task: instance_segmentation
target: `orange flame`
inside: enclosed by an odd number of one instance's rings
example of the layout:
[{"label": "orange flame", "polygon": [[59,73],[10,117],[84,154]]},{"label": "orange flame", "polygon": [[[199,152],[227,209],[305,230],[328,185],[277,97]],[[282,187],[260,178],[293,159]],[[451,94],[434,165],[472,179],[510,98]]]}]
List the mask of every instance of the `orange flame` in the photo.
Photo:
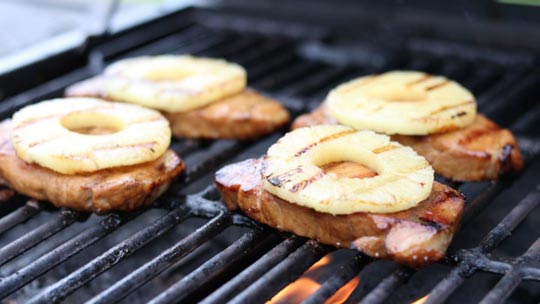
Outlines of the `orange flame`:
[{"label": "orange flame", "polygon": [[351,279],[348,283],[343,286],[331,297],[326,300],[325,303],[326,304],[344,303],[360,282],[360,278],[358,277],[353,277],[355,278]]},{"label": "orange flame", "polygon": [[296,303],[300,303],[305,300],[313,293],[317,291],[320,286],[320,284],[313,280],[309,278],[305,277],[301,277],[295,281],[282,290],[277,294],[269,301],[265,304],[275,304]]},{"label": "orange flame", "polygon": [[423,297],[418,299],[415,301],[410,304],[422,304],[428,299],[428,295],[427,295]]},{"label": "orange flame", "polygon": [[[269,301],[265,304],[299,303],[308,298],[320,288],[321,284],[309,277],[310,273],[317,269],[321,268],[328,265],[332,262],[330,255],[326,255],[314,264],[298,279],[287,286],[278,293]],[[359,277],[355,277],[342,287],[331,297],[325,301],[325,304],[343,303],[348,298],[360,281]]]},{"label": "orange flame", "polygon": [[326,255],[310,267],[307,271],[307,272],[312,271],[323,266],[324,266],[328,265],[331,261],[331,259],[330,255]]}]

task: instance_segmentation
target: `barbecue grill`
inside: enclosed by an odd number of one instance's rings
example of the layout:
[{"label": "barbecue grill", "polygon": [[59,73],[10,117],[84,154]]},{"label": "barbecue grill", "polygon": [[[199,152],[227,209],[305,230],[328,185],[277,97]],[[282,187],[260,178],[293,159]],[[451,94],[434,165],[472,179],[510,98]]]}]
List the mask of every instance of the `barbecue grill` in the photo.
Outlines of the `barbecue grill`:
[{"label": "barbecue grill", "polygon": [[[447,28],[454,23],[445,21],[441,28],[426,28],[409,17],[393,18],[391,31],[380,22],[381,15],[358,12],[364,18],[345,32],[328,17],[314,24],[326,7],[313,5],[300,20],[283,3],[270,13],[265,5],[249,5],[244,1],[186,8],[126,30],[94,37],[81,47],[69,50],[0,77],[0,86],[7,98],[0,102],[0,118],[5,119],[25,105],[61,95],[66,86],[97,74],[110,62],[127,57],[168,53],[186,53],[223,58],[243,65],[248,71],[250,86],[280,100],[295,116],[315,108],[333,86],[354,77],[394,69],[414,69],[447,76],[460,82],[478,96],[479,111],[516,133],[526,161],[525,171],[518,176],[495,182],[459,183],[441,180],[466,194],[467,202],[462,227],[442,262],[415,270],[387,261],[374,260],[351,250],[340,250],[263,226],[238,213],[230,213],[222,204],[213,182],[213,173],[223,165],[263,154],[286,130],[282,130],[256,141],[218,140],[214,141],[174,140],[171,147],[186,161],[188,169],[153,206],[133,213],[114,213],[102,216],[55,208],[13,193],[7,187],[0,190],[0,296],[5,301],[40,303],[89,301],[93,303],[132,302],[168,303],[172,302],[235,303],[256,303],[268,300],[300,276],[317,261],[329,253],[337,266],[320,282],[320,286],[304,303],[322,303],[353,279],[360,277],[360,282],[347,297],[345,303],[407,303],[421,298],[428,303],[467,303],[538,302],[540,298],[540,236],[537,224],[540,219],[540,185],[539,181],[540,125],[540,77],[537,45],[524,43],[538,32],[520,40],[507,31],[477,21],[485,36],[479,37],[476,25],[457,39],[456,33]],[[343,20],[353,19],[354,13],[343,9]]]}]

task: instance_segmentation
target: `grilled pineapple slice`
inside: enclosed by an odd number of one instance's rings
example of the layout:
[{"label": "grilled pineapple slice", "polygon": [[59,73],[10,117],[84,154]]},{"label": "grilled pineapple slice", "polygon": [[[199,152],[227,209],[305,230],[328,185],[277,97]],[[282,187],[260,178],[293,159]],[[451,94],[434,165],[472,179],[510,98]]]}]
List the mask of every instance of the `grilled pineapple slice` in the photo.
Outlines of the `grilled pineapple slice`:
[{"label": "grilled pineapple slice", "polygon": [[178,112],[184,112],[201,107],[218,100],[242,91],[246,86],[246,71],[240,66],[223,60],[206,58],[199,58],[186,55],[181,56],[163,55],[163,56],[131,58],[117,62],[108,67],[105,72],[105,92],[114,100],[133,103],[160,110],[173,113]]},{"label": "grilled pineapple slice", "polygon": [[326,102],[329,114],[340,123],[360,130],[367,129],[386,134],[421,135],[444,132],[464,127],[472,123],[476,114],[476,101],[474,96],[466,89],[457,83],[441,76],[433,76],[422,72],[410,71],[395,71],[382,74],[358,78],[341,85],[331,91],[327,97]]},{"label": "grilled pineapple slice", "polygon": [[[306,128],[300,128],[288,133],[267,150],[266,165],[263,176],[263,186],[265,190],[287,201],[323,212],[338,215],[359,212],[369,212],[386,213],[395,212],[411,208],[429,196],[434,178],[434,171],[425,159],[409,148],[390,140],[388,136],[377,134],[371,131],[358,131],[348,127],[336,125],[322,125]],[[360,163],[377,172],[377,176],[366,178],[341,178],[332,173],[326,174],[321,167],[327,163],[345,161]]]},{"label": "grilled pineapple slice", "polygon": [[18,156],[26,162],[37,164],[63,174],[72,174],[97,171],[102,169],[137,164],[157,159],[166,151],[170,143],[171,132],[168,121],[157,111],[134,105],[109,102],[91,98],[67,98],[47,101],[28,106],[15,113],[13,117],[13,128],[11,134],[11,141]]}]

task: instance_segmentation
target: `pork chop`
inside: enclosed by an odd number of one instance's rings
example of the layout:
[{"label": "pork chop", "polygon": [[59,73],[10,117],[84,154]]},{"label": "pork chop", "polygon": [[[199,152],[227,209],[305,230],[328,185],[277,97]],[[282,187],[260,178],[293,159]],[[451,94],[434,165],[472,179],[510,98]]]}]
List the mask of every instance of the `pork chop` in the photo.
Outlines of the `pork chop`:
[{"label": "pork chop", "polygon": [[168,150],[156,160],[136,165],[106,169],[90,173],[74,175],[65,175],[37,165],[25,162],[17,156],[10,139],[10,120],[0,123],[0,176],[6,181],[9,186],[18,192],[39,200],[46,200],[58,207],[64,207],[77,210],[104,213],[114,210],[130,211],[149,204],[167,189],[172,179],[183,171],[185,166],[183,162],[174,151]]},{"label": "pork chop", "polygon": [[[288,111],[278,102],[247,88],[242,92],[210,104],[201,108],[181,113],[162,112],[170,122],[173,135],[179,138],[195,138],[216,139],[220,138],[251,139],[259,137],[283,126],[290,120]],[[67,88],[65,93],[66,97],[95,97],[110,100],[104,89],[104,76],[99,76],[75,84]]]},{"label": "pork chop", "polygon": [[[216,173],[216,185],[222,195],[223,201],[231,211],[239,209],[255,220],[281,230],[290,232],[338,247],[356,249],[372,257],[391,259],[415,267],[437,261],[444,257],[447,248],[459,225],[464,205],[464,199],[459,192],[435,181],[430,196],[411,209],[393,213],[371,213],[359,212],[348,215],[335,215],[324,213],[283,200],[264,190],[262,186],[261,174],[264,159],[250,159],[245,161],[224,167]],[[362,178],[372,176],[371,170],[354,163],[334,163],[323,170],[342,176]]]},{"label": "pork chop", "polygon": [[[404,145],[410,146],[418,153],[427,159],[437,173],[449,179],[460,181],[475,181],[496,179],[520,171],[523,166],[523,160],[515,138],[509,130],[501,128],[495,123],[481,114],[477,114],[473,123],[465,128],[444,133],[421,136],[395,135],[391,136],[392,140],[397,141]],[[292,129],[323,124],[338,124],[335,120],[327,114],[325,107],[321,106],[313,112],[299,116],[292,124]]]}]

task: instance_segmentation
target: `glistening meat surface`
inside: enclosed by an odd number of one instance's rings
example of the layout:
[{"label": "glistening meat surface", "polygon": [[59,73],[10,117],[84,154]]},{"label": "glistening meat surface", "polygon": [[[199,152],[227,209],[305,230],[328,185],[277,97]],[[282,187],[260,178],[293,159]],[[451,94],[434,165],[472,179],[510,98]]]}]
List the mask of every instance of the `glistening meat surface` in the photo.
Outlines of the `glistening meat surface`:
[{"label": "glistening meat surface", "polygon": [[[449,179],[461,181],[474,181],[496,179],[501,176],[514,173],[521,170],[523,166],[523,160],[518,148],[516,140],[510,131],[502,128],[492,121],[481,114],[477,114],[473,123],[464,128],[444,133],[420,136],[392,135],[392,140],[397,141],[404,145],[410,146],[418,153],[427,159],[437,173]],[[293,122],[292,129],[323,124],[338,124],[335,120],[326,113],[325,106],[321,107],[310,113],[302,115]]]},{"label": "glistening meat surface", "polygon": [[[189,111],[176,113],[162,112],[170,122],[173,135],[180,138],[197,138],[216,139],[220,138],[251,139],[268,133],[286,124],[289,120],[289,115],[286,109],[278,102],[249,89],[247,89],[237,94],[227,97],[203,107]],[[69,97],[94,97],[106,99],[110,99],[104,90],[104,79],[102,75],[73,85],[67,89],[65,95]]]},{"label": "glistening meat surface", "polygon": [[20,159],[16,154],[9,137],[10,127],[10,120],[0,123],[0,176],[14,189],[18,192],[40,200],[46,200],[58,207],[64,207],[84,211],[103,213],[114,210],[129,211],[149,204],[166,190],[172,179],[183,171],[185,166],[183,162],[174,151],[168,150],[160,157],[153,161],[131,166],[127,166],[101,170],[95,172],[75,175],[64,175],[38,165],[28,163]]},{"label": "glistening meat surface", "polygon": [[[231,211],[239,209],[255,220],[281,230],[317,240],[323,243],[339,247],[357,249],[372,257],[391,259],[412,266],[419,266],[433,262],[442,258],[459,225],[465,201],[459,192],[441,184],[435,182],[430,196],[415,207],[404,211],[393,213],[372,213],[360,212],[348,215],[334,215],[323,213],[285,201],[269,193],[263,189],[261,181],[261,172],[264,161],[260,159],[250,159],[245,161],[227,166],[216,173],[216,183],[224,202]],[[342,174],[351,177],[364,177],[371,176],[370,170],[362,170],[349,163],[334,164],[333,169],[325,168],[337,174]]]}]

